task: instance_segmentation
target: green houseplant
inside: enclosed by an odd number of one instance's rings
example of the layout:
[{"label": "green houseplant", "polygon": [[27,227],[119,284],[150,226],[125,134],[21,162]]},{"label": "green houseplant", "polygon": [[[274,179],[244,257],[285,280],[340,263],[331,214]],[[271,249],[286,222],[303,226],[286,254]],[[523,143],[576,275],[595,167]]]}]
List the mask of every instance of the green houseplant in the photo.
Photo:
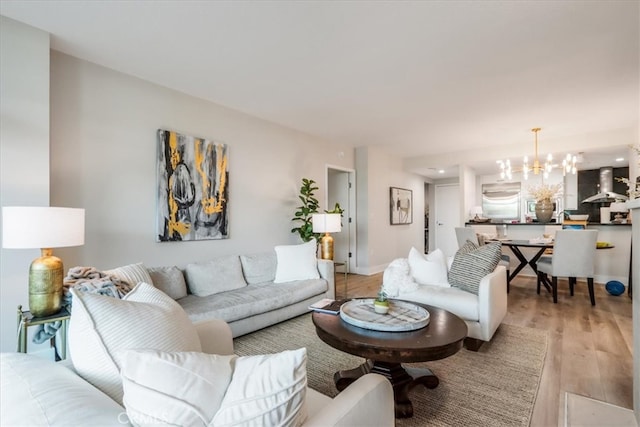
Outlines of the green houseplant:
[{"label": "green houseplant", "polygon": [[300,225],[291,229],[291,233],[298,233],[303,242],[307,242],[313,239],[318,239],[321,234],[313,232],[312,215],[318,212],[319,201],[314,196],[314,192],[319,189],[315,185],[315,181],[311,179],[302,178],[302,184],[300,190],[299,198],[302,203],[297,209],[292,220]]}]

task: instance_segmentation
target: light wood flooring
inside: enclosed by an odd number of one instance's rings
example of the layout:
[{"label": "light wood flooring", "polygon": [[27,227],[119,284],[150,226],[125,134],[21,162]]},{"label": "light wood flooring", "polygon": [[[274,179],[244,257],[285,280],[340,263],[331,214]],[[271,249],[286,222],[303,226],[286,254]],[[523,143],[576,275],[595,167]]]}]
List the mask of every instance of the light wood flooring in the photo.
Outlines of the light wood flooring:
[{"label": "light wood flooring", "polygon": [[[536,292],[535,277],[519,276],[512,281],[508,301],[508,312],[505,323],[547,330],[549,335],[546,359],[530,426],[553,426],[564,425],[564,396],[567,391],[629,409],[633,407],[632,316],[632,302],[626,293],[617,297],[609,295],[602,284],[596,284],[596,307],[590,305],[586,283],[579,280],[573,297],[569,296],[568,283],[560,279],[558,289],[558,304],[553,304],[551,295],[543,288],[539,296]],[[347,278],[347,297],[375,296],[382,283],[382,273],[370,276],[349,274]],[[338,273],[336,277],[336,297],[345,297],[345,275]]]}]

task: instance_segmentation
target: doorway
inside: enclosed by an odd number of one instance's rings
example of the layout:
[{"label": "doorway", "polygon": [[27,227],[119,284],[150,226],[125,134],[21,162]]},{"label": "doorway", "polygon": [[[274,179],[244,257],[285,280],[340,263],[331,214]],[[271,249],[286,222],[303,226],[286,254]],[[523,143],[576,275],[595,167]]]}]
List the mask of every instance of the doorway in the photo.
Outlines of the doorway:
[{"label": "doorway", "polygon": [[326,210],[332,210],[338,202],[343,210],[344,209],[342,220],[342,232],[332,234],[334,241],[334,261],[344,263],[345,272],[356,271],[356,258],[352,255],[356,254],[356,224],[355,205],[356,201],[355,192],[355,170],[351,169],[346,169],[334,166],[327,166],[326,175],[326,186],[327,190],[326,205]]},{"label": "doorway", "polygon": [[436,247],[442,250],[446,256],[453,256],[456,252],[458,248],[457,241],[455,234],[455,227],[460,226],[460,189],[458,184],[450,184],[446,185],[435,185],[435,239]]}]

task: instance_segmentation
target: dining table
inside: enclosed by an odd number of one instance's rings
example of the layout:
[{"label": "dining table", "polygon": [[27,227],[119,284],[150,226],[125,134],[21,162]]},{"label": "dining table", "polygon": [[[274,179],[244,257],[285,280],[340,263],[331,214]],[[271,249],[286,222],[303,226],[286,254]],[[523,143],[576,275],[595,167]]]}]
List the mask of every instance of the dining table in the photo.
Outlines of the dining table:
[{"label": "dining table", "polygon": [[[510,248],[511,250],[519,261],[518,266],[512,271],[511,271],[508,279],[510,283],[524,267],[530,265],[537,277],[537,262],[547,249],[553,248],[554,244],[553,240],[523,240],[501,239],[494,239],[494,241],[499,241],[501,245]],[[532,248],[537,249],[531,258],[527,258],[520,248]],[[547,290],[547,291],[551,291],[551,285],[547,277],[542,277],[542,283]],[[598,246],[597,249],[611,249],[615,247],[612,245],[608,245],[604,246]]]},{"label": "dining table", "polygon": [[[529,265],[537,276],[537,262],[547,249],[553,248],[553,241],[537,241],[523,240],[499,239],[497,240],[504,246],[508,247],[514,254],[519,261],[519,263],[517,267],[511,271],[508,279],[510,283],[523,268]],[[531,258],[527,258],[520,248],[532,248],[537,249]],[[543,280],[542,283],[548,291],[551,291],[551,286],[547,280]]]}]

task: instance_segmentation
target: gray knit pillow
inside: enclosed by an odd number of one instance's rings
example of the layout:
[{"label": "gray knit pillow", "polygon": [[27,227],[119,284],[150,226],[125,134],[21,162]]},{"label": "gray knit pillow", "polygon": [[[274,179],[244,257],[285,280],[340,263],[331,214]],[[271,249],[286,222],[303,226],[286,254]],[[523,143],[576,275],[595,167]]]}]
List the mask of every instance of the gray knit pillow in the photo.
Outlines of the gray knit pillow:
[{"label": "gray knit pillow", "polygon": [[471,293],[478,294],[479,285],[482,278],[495,270],[501,258],[501,243],[497,242],[486,245],[470,250],[467,244],[472,242],[467,241],[455,255],[449,273],[448,278],[451,285]]}]

